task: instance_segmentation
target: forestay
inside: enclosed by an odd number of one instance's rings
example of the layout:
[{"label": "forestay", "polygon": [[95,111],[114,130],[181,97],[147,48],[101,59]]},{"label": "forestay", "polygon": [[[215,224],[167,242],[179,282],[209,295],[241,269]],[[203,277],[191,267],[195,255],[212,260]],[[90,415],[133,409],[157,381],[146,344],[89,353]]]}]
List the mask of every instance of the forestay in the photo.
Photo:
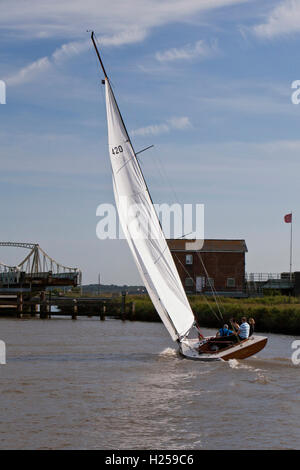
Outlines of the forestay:
[{"label": "forestay", "polygon": [[161,228],[160,223],[151,200],[147,187],[125,126],[107,76],[105,82],[109,148],[112,170],[114,193],[120,221],[123,230],[142,278],[155,307],[174,341],[185,335],[193,325],[194,317],[180,279],[174,262]]}]

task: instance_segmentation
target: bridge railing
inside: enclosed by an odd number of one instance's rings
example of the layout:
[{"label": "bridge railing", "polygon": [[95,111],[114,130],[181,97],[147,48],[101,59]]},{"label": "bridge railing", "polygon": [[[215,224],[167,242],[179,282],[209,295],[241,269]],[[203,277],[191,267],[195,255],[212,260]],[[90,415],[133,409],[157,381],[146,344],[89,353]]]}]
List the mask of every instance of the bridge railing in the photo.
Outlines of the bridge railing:
[{"label": "bridge railing", "polygon": [[[285,280],[290,280],[290,273],[286,272],[281,272],[283,273],[246,273],[245,276],[245,280],[248,282],[266,282],[272,280],[276,281]],[[294,278],[294,273],[291,273],[291,279],[293,282]]]},{"label": "bridge railing", "polygon": [[0,272],[0,284],[10,285],[11,284],[19,284],[20,280],[20,276],[21,276],[20,272],[11,271],[7,271],[5,272]]}]

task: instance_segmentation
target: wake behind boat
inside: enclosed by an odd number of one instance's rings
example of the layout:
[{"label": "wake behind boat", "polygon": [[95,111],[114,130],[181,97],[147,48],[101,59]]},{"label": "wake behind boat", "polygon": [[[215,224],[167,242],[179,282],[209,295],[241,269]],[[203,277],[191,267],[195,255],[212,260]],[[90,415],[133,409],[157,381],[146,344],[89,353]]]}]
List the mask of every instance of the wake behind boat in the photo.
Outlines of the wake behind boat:
[{"label": "wake behind boat", "polygon": [[[180,352],[185,358],[203,360],[222,360],[246,358],[256,353],[265,346],[268,339],[256,336],[234,345],[229,345],[221,350],[211,349],[211,343],[210,338],[205,338],[199,341],[187,338],[196,325],[195,319],[164,235],[136,155],[113,92],[95,41],[94,32],[91,36],[104,76],[108,132],[108,140],[113,182],[114,195],[121,225],[139,272],[154,306],[173,340],[178,342]],[[136,211],[136,217],[131,216]]]}]

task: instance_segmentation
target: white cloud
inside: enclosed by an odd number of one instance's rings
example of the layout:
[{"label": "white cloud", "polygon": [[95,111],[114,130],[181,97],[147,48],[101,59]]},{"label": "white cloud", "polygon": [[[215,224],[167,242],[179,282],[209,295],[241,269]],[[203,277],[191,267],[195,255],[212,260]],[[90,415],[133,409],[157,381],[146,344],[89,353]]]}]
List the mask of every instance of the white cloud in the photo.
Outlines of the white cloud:
[{"label": "white cloud", "polygon": [[150,135],[156,135],[169,132],[170,128],[167,124],[163,123],[161,124],[155,125],[151,125],[133,130],[131,133],[132,136],[139,135],[143,136]]},{"label": "white cloud", "polygon": [[[60,64],[87,50],[91,45],[90,39],[83,41],[74,41],[64,44],[58,48],[48,57],[44,57],[36,60],[22,68],[14,74],[5,79],[6,83],[11,86],[17,85],[34,80],[35,78],[55,64]],[[144,39],[144,32],[136,27],[123,32],[109,36],[103,36],[99,38],[100,46],[118,46],[132,43],[140,41]]]},{"label": "white cloud", "polygon": [[5,78],[5,82],[10,86],[14,86],[30,81],[36,76],[40,73],[48,69],[52,65],[48,57],[43,57],[22,68],[12,76]]},{"label": "white cloud", "polygon": [[137,27],[132,27],[132,28],[122,32],[108,36],[103,36],[100,38],[100,42],[102,46],[120,46],[125,44],[129,44],[142,41],[145,37],[146,35],[146,31],[141,29]]},{"label": "white cloud", "polygon": [[183,130],[192,127],[189,118],[184,116],[185,117],[174,117],[169,119],[168,122],[170,127],[173,128]]},{"label": "white cloud", "polygon": [[22,68],[9,77],[5,78],[6,83],[10,86],[16,86],[33,80],[37,77],[42,73],[46,71],[55,64],[60,64],[69,59],[79,54],[85,50],[89,48],[90,42],[88,41],[81,42],[72,42],[64,44],[59,48],[58,48],[48,57],[44,57],[36,60]]},{"label": "white cloud", "polygon": [[258,36],[263,37],[270,38],[281,35],[286,34],[292,33],[300,31],[300,0],[284,0],[274,8],[270,12],[264,23],[257,25],[253,28],[254,33]]},{"label": "white cloud", "polygon": [[55,50],[51,57],[56,62],[61,62],[65,60],[73,57],[88,49],[89,45],[90,45],[90,41],[79,41],[75,42],[71,42],[64,44],[59,48]]},{"label": "white cloud", "polygon": [[39,38],[56,37],[77,39],[83,35],[86,29],[94,29],[104,36],[116,36],[124,34],[139,25],[139,38],[148,33],[151,28],[174,22],[180,22],[193,20],[195,15],[219,8],[244,3],[249,0],[126,0],[84,0],[54,0],[48,1],[28,0],[21,2],[17,0],[1,0],[1,6],[0,29],[8,29],[21,36]]},{"label": "white cloud", "polygon": [[131,136],[139,135],[143,136],[150,135],[156,135],[160,134],[167,133],[174,129],[180,130],[184,130],[192,127],[189,118],[184,116],[185,117],[175,117],[168,119],[165,123],[151,125],[131,131]]},{"label": "white cloud", "polygon": [[216,53],[217,47],[216,42],[210,45],[206,44],[202,39],[193,44],[188,44],[180,48],[172,48],[168,50],[161,52],[157,52],[155,56],[158,61],[163,62],[168,62],[176,60],[189,60],[197,58],[201,59],[210,57]]},{"label": "white cloud", "polygon": [[[40,2],[36,0],[27,0],[23,2],[16,0],[1,0],[1,6],[0,29],[13,31],[15,39],[19,37],[44,39],[49,37],[73,39],[64,44],[47,57],[40,57],[5,79],[9,85],[18,85],[32,80],[51,67],[81,53],[89,47],[90,41],[86,37],[86,29],[92,28],[99,33],[99,41],[102,46],[119,46],[143,41],[152,28],[175,22],[184,22],[192,20],[198,14],[203,14],[217,8],[229,6],[246,2],[247,0],[166,0],[162,2],[158,0],[113,0],[85,0],[84,4],[81,0],[53,0],[49,2]],[[214,46],[208,46],[202,40],[193,45],[188,45],[180,49],[174,49],[156,54],[158,60],[173,60],[181,58],[205,57],[213,52]]]}]

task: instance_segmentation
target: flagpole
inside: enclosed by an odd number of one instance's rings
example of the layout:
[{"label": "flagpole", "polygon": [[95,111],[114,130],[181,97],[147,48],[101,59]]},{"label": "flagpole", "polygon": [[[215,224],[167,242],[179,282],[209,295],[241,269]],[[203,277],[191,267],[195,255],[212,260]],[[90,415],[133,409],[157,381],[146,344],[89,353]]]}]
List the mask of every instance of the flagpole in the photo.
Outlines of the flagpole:
[{"label": "flagpole", "polygon": [[291,221],[290,238],[290,281],[292,281],[292,226],[293,222],[292,211],[291,213]]}]

